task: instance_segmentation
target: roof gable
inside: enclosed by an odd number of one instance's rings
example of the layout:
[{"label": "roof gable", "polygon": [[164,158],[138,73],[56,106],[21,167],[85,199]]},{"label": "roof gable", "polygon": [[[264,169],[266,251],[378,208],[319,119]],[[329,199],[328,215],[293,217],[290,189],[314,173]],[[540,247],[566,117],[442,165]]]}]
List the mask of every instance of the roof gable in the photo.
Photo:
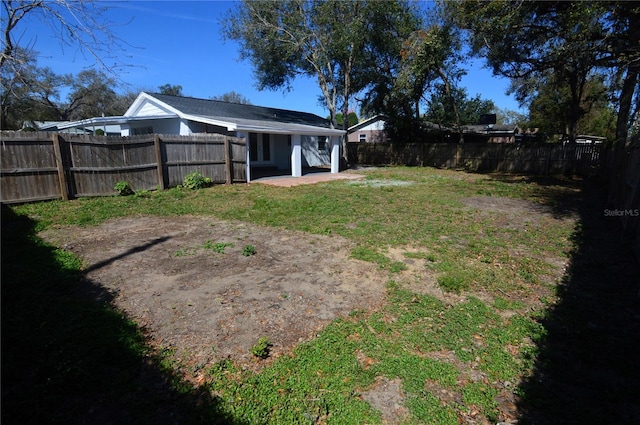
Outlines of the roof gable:
[{"label": "roof gable", "polygon": [[144,92],[141,92],[125,113],[124,116],[129,117],[154,116],[174,116],[179,115],[179,111],[173,109],[168,105],[162,103],[155,99],[151,96]]},{"label": "roof gable", "polygon": [[352,126],[348,129],[348,133],[351,133],[355,131],[362,130],[368,126],[372,126],[371,130],[372,129],[379,130],[384,129],[386,122],[386,117],[382,115],[376,115],[364,120]]}]

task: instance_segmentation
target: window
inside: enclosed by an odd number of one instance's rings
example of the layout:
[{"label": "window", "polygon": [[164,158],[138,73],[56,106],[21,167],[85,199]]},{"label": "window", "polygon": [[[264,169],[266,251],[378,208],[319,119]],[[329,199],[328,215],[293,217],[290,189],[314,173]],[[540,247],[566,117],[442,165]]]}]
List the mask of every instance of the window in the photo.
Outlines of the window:
[{"label": "window", "polygon": [[364,142],[368,141],[366,139],[366,133],[360,133],[359,136],[359,142]]},{"label": "window", "polygon": [[327,142],[326,137],[320,136],[318,138],[318,151],[323,151],[327,150]]},{"label": "window", "polygon": [[257,164],[262,163],[267,163],[271,161],[271,151],[270,134],[265,134],[249,133],[249,147],[250,161],[251,161]]},{"label": "window", "polygon": [[153,134],[153,128],[150,126],[146,127],[134,128],[132,130],[132,134],[135,135]]}]

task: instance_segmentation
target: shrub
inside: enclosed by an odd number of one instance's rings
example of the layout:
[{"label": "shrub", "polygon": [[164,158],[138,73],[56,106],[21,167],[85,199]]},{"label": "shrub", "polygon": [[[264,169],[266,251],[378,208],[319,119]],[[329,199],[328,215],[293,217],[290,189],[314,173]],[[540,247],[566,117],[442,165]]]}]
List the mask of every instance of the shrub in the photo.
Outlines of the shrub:
[{"label": "shrub", "polygon": [[117,191],[120,196],[127,196],[132,195],[135,193],[131,186],[127,182],[123,181],[120,181],[115,184],[114,190]]},{"label": "shrub", "polygon": [[212,184],[212,180],[208,177],[204,177],[201,173],[196,171],[189,174],[185,177],[182,187],[189,189],[201,189],[209,186]]}]

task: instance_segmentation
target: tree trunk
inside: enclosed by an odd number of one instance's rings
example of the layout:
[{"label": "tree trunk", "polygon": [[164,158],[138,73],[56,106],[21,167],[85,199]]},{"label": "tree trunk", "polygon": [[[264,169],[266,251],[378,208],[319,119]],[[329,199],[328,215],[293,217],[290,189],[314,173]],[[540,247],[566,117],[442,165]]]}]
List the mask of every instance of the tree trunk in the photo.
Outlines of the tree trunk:
[{"label": "tree trunk", "polygon": [[616,129],[616,144],[620,143],[625,144],[627,137],[632,102],[634,93],[639,83],[640,69],[640,65],[638,62],[634,62],[627,67],[627,71],[621,91],[619,107],[617,116]]},{"label": "tree trunk", "polygon": [[459,133],[460,138],[458,143],[464,143],[464,137],[463,132],[461,126],[459,114],[458,109],[452,94],[450,85],[448,79],[442,70],[443,69],[437,69],[437,72],[444,84],[445,89],[445,93],[449,99],[451,103],[452,108],[457,129]]}]

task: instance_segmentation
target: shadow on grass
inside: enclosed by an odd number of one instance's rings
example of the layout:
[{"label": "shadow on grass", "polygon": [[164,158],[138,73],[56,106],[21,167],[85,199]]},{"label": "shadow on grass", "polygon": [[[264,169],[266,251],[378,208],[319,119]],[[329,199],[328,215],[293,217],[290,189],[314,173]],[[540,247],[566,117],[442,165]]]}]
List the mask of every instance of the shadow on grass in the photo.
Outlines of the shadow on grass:
[{"label": "shadow on grass", "polygon": [[204,389],[192,387],[173,372],[168,364],[150,350],[142,330],[111,305],[110,296],[104,288],[83,278],[76,258],[41,241],[34,233],[34,222],[25,217],[15,215],[12,210],[2,205],[2,212],[2,424],[237,424],[222,412],[219,401]]},{"label": "shadow on grass", "polygon": [[491,178],[502,183],[511,183],[515,184],[524,183],[530,183],[535,184],[538,189],[533,195],[543,201],[544,205],[555,218],[563,218],[576,216],[580,216],[583,212],[584,208],[590,208],[583,201],[585,184],[592,191],[600,191],[600,185],[593,180],[584,180],[580,177],[564,176],[549,176],[545,175],[535,176],[528,176],[504,174],[490,174]]},{"label": "shadow on grass", "polygon": [[[640,287],[640,268],[629,245],[622,241],[617,218],[606,216],[604,212],[606,196],[602,184],[594,180],[584,180],[579,192],[550,191],[549,195],[558,215],[571,211],[578,214],[579,222],[573,235],[575,248],[557,294],[558,302],[546,311],[542,321],[547,333],[538,343],[539,351],[533,375],[519,386],[519,392],[522,397],[519,406],[522,416],[518,424],[640,424],[640,302],[638,291]],[[550,181],[548,186],[564,184],[557,181]]]}]

